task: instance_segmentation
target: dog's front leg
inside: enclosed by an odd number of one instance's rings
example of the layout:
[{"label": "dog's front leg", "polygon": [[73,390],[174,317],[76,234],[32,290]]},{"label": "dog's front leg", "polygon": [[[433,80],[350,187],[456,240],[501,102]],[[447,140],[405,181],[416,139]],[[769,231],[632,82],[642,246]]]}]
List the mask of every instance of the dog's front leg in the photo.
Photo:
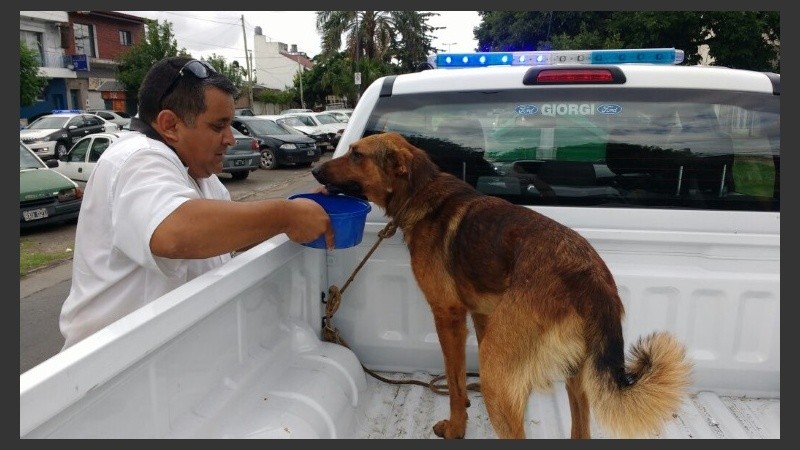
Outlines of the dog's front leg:
[{"label": "dog's front leg", "polygon": [[466,388],[466,375],[465,360],[467,328],[466,323],[466,309],[460,306],[452,306],[433,310],[435,325],[443,354],[449,394],[450,408],[450,420],[442,420],[434,425],[433,430],[437,436],[449,439],[463,438],[465,434],[467,415],[466,409],[468,402]]}]

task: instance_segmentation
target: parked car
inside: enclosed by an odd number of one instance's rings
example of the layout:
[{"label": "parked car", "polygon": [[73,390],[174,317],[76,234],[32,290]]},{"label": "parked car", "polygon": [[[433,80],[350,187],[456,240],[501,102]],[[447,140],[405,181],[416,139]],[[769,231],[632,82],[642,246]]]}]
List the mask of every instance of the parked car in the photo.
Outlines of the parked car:
[{"label": "parked car", "polygon": [[131,116],[127,112],[123,111],[113,110],[95,110],[91,109],[86,112],[92,113],[99,116],[107,121],[112,122],[116,124],[120,130],[126,128],[129,124],[131,120]]},{"label": "parked car", "polygon": [[280,125],[275,121],[259,116],[236,116],[232,122],[232,126],[247,136],[258,138],[261,142],[261,151],[260,167],[269,170],[288,164],[294,164],[308,166],[320,159],[321,153],[314,140],[300,132]]},{"label": "parked car", "polygon": [[253,116],[256,114],[249,108],[236,108],[234,114],[236,116]]},{"label": "parked car", "polygon": [[24,229],[35,226],[63,222],[78,219],[83,193],[82,189],[78,184],[52,169],[60,163],[56,160],[50,160],[46,163],[30,148],[20,141],[20,228]]},{"label": "parked car", "polygon": [[353,109],[330,109],[323,112],[330,114],[343,123],[347,123],[352,115]]},{"label": "parked car", "polygon": [[50,114],[44,115],[33,121],[26,127],[20,131],[20,140],[33,150],[43,160],[56,158],[65,154],[70,147],[79,139],[89,134],[118,130],[117,125],[107,121],[96,115],[75,110],[57,110]]},{"label": "parked car", "polygon": [[332,137],[328,131],[315,126],[308,126],[300,119],[291,115],[259,115],[258,117],[269,119],[274,121],[283,126],[300,132],[314,140],[321,152],[332,147]]},{"label": "parked car", "polygon": [[58,157],[59,165],[53,169],[73,180],[86,182],[91,174],[97,162],[102,154],[109,146],[113,142],[127,131],[120,131],[111,133],[94,133],[79,139],[66,154]]},{"label": "parked car", "polygon": [[280,111],[279,115],[283,115],[288,114],[302,112],[313,112],[311,111],[313,110],[309,109],[295,108],[297,109],[287,109]]},{"label": "parked car", "polygon": [[[111,133],[98,133],[86,136],[78,140],[72,148],[63,156],[58,158],[60,164],[53,169],[73,180],[87,182],[99,158],[112,142],[125,135],[129,131],[119,131]],[[247,178],[250,172],[259,168],[260,156],[258,139],[249,137],[242,134],[231,126],[236,143],[228,149],[225,155],[223,165],[223,172],[231,174],[232,178],[237,180]]]},{"label": "parked car", "polygon": [[255,137],[245,135],[234,127],[231,127],[236,142],[233,146],[229,147],[224,157],[223,168],[223,173],[229,173],[235,181],[245,179],[249,176],[250,172],[257,170],[260,166],[261,157],[260,146],[260,139]]},{"label": "parked car", "polygon": [[327,142],[323,144],[324,148],[331,151],[335,150],[346,126],[346,123],[343,123],[330,114],[323,112],[301,112],[288,114],[286,116],[296,117],[303,122],[304,126],[313,127],[315,131],[323,133],[327,135]]}]

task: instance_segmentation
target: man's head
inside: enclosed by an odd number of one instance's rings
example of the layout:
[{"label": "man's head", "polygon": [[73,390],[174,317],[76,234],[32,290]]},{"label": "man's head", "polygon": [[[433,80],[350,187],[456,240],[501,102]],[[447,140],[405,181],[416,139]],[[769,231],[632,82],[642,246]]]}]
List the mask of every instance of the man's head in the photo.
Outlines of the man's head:
[{"label": "man's head", "polygon": [[193,178],[204,178],[221,171],[225,150],[235,142],[230,129],[234,109],[234,96],[238,95],[238,90],[228,78],[218,73],[207,62],[184,57],[167,57],[154,64],[145,77],[139,91],[139,118],[151,125],[177,153]]}]

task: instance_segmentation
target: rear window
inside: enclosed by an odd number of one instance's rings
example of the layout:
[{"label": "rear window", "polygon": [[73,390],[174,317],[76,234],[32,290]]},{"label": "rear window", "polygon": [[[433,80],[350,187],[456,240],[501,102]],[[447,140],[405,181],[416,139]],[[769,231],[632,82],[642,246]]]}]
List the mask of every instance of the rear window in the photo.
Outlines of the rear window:
[{"label": "rear window", "polygon": [[413,144],[427,151],[442,169],[463,179],[484,193],[499,196],[518,204],[614,207],[648,207],[729,210],[779,211],[780,116],[778,96],[739,92],[682,90],[599,88],[440,93],[382,97],[369,120],[365,135],[386,131],[399,131]]}]

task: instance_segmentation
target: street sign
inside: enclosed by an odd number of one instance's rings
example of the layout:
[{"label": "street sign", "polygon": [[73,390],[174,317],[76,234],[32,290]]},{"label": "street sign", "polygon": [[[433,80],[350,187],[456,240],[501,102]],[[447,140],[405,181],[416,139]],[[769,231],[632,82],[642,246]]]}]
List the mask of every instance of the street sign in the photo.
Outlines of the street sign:
[{"label": "street sign", "polygon": [[72,63],[73,67],[73,70],[78,71],[90,71],[88,56],[84,54],[76,54],[71,56]]},{"label": "street sign", "polygon": [[360,85],[361,83],[361,73],[359,72],[355,72],[354,77],[355,86],[356,85]]}]

